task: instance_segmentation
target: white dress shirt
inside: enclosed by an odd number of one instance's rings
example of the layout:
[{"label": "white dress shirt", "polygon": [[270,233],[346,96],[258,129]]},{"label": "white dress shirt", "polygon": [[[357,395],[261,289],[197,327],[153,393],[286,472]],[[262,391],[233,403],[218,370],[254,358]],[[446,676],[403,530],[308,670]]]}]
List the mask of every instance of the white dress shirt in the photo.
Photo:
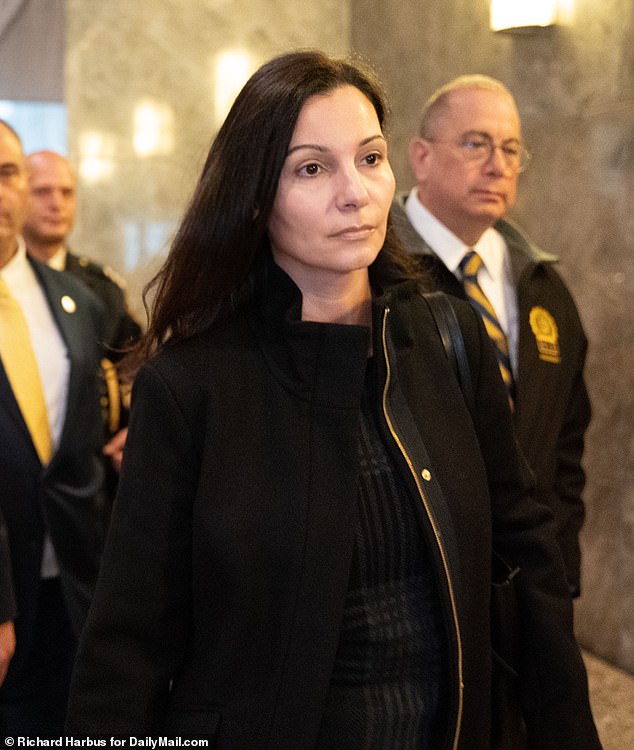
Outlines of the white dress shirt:
[{"label": "white dress shirt", "polygon": [[[48,301],[28,260],[23,240],[18,237],[18,251],[0,271],[12,295],[20,305],[28,327],[44,393],[49,423],[53,454],[58,447],[62,432],[66,413],[70,367],[67,348],[51,312]],[[60,574],[49,537],[45,541],[45,546],[42,567],[42,577],[50,577]]]},{"label": "white dress shirt", "polygon": [[47,264],[50,267],[56,270],[63,271],[65,270],[66,264],[67,251],[65,247],[60,247],[52,257],[48,259]]},{"label": "white dress shirt", "polygon": [[493,307],[499,322],[507,338],[513,372],[517,372],[518,334],[518,310],[516,289],[513,283],[507,245],[503,237],[496,229],[490,228],[485,231],[474,246],[470,247],[466,245],[431,213],[418,199],[417,188],[413,187],[405,203],[405,211],[413,227],[450,271],[462,282],[460,263],[467,252],[474,249],[484,262],[478,273],[478,283]]}]

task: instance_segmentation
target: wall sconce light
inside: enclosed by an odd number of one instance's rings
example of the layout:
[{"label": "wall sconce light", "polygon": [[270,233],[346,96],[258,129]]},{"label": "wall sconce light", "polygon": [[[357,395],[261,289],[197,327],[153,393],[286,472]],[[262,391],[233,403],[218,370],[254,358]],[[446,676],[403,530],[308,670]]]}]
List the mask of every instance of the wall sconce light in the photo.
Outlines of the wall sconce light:
[{"label": "wall sconce light", "polygon": [[494,31],[506,31],[533,30],[559,24],[567,19],[570,14],[572,0],[491,0],[490,9],[490,28]]},{"label": "wall sconce light", "polygon": [[240,49],[234,50],[224,50],[216,55],[213,62],[214,72],[214,118],[216,127],[220,127],[232,105],[234,100],[253,70],[253,62],[248,52]]},{"label": "wall sconce light", "polygon": [[97,183],[108,179],[113,175],[115,146],[112,136],[96,131],[87,131],[80,134],[79,143],[80,162],[79,171],[82,178],[86,183]]},{"label": "wall sconce light", "polygon": [[134,111],[134,124],[133,147],[138,157],[146,157],[162,155],[168,155],[173,151],[174,143],[174,119],[172,110],[167,104],[149,99],[145,99],[137,104]]}]

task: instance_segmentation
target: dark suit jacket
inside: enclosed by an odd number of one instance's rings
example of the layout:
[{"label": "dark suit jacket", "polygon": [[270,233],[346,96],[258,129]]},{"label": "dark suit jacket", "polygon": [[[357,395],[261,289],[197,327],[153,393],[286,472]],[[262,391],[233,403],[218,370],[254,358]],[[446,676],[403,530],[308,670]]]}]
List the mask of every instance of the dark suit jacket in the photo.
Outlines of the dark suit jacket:
[{"label": "dark suit jacket", "polygon": [[[587,341],[574,301],[554,266],[556,257],[539,249],[529,241],[517,227],[508,221],[499,221],[495,227],[503,235],[509,249],[512,269],[517,292],[519,320],[518,354],[518,372],[514,374],[516,386],[514,420],[520,445],[536,477],[537,499],[550,507],[556,517],[558,538],[563,555],[571,594],[578,595],[580,591],[580,560],[579,533],[585,514],[582,498],[585,476],[581,463],[584,445],[584,435],[590,420],[591,410],[583,376]],[[392,208],[392,218],[396,232],[407,250],[419,256],[421,264],[430,272],[437,287],[457,297],[465,298],[463,287],[411,225],[402,207],[402,200],[396,200]],[[537,337],[531,328],[531,312],[536,308],[544,308],[553,318],[558,330],[559,362],[552,362],[541,359]]]},{"label": "dark suit jacket", "polygon": [[[59,447],[47,467],[42,467],[3,367],[0,361],[0,592],[0,621],[15,619],[17,643],[12,669],[17,669],[23,654],[28,653],[36,609],[44,535],[48,529],[60,564],[62,586],[69,616],[74,629],[78,633],[85,618],[97,573],[98,545],[96,511],[102,480],[102,471],[99,453],[102,444],[97,379],[100,354],[98,342],[101,335],[103,311],[99,301],[77,280],[68,274],[53,270],[35,261],[31,261],[68,350],[70,368],[67,410]],[[65,295],[73,299],[76,306],[75,312],[66,312],[60,301]]]},{"label": "dark suit jacket", "polygon": [[[112,363],[118,363],[133,343],[137,341],[141,333],[141,328],[135,319],[129,313],[122,283],[112,270],[96,263],[83,256],[67,252],[66,257],[65,270],[77,277],[96,295],[103,305],[105,313],[105,321],[102,341],[103,345],[103,356]],[[107,441],[128,423],[128,388],[119,378],[117,387],[113,387],[114,381],[110,381],[110,388],[106,376],[109,367],[104,366],[101,397],[104,437]],[[105,475],[105,494],[102,523],[104,536],[107,531],[112,507],[118,484],[118,474],[108,457],[103,463]]]},{"label": "dark suit jacket", "polygon": [[65,270],[80,278],[101,301],[105,311],[105,320],[103,337],[105,354],[111,361],[117,361],[121,356],[121,352],[137,340],[141,332],[140,326],[129,313],[123,289],[121,284],[111,270],[92,261],[85,257],[67,252]]}]

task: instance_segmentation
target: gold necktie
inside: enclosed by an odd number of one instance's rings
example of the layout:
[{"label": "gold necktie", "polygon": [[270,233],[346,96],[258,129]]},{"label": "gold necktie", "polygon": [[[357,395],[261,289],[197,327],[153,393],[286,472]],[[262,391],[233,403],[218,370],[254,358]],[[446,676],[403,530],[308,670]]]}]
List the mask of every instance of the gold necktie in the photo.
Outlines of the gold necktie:
[{"label": "gold necktie", "polygon": [[11,295],[4,279],[0,275],[0,353],[4,368],[42,464],[47,464],[50,460],[52,451],[50,429],[44,395],[37,362],[32,348],[29,330],[22,310],[16,299]]},{"label": "gold necktie", "polygon": [[459,265],[463,276],[463,285],[467,298],[472,305],[480,314],[483,319],[488,334],[494,345],[500,371],[508,392],[509,404],[512,410],[514,405],[514,384],[506,336],[499,322],[492,305],[482,290],[477,279],[477,274],[483,263],[481,257],[474,251],[468,251]]}]

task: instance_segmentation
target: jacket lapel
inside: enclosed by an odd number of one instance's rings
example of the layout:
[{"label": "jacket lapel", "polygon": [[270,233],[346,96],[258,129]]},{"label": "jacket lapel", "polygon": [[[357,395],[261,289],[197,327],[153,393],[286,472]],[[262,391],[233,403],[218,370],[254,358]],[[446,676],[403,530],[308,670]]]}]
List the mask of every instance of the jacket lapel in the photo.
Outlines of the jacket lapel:
[{"label": "jacket lapel", "polygon": [[82,337],[79,330],[81,325],[78,307],[79,303],[69,291],[64,283],[66,275],[30,260],[46,297],[53,317],[66,346],[70,364],[66,411],[63,428],[58,449],[63,444],[67,426],[77,408],[76,395],[77,362],[81,360],[81,352],[80,348]]},{"label": "jacket lapel", "polygon": [[[30,446],[35,455],[37,455],[29,431],[15,397],[1,360],[0,361],[0,403],[2,410],[6,412],[6,419],[10,420],[14,425],[18,432]],[[14,430],[10,429],[13,435]]]}]

